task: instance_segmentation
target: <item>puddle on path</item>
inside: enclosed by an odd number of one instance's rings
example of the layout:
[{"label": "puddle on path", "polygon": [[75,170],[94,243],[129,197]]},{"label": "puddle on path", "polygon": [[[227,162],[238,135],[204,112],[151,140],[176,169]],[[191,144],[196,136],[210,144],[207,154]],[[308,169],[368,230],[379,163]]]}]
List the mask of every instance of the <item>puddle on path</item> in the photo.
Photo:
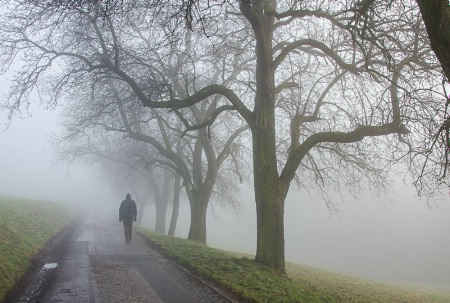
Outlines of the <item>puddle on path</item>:
[{"label": "puddle on path", "polygon": [[59,265],[56,263],[46,263],[39,272],[35,278],[34,282],[27,288],[24,295],[19,299],[19,303],[26,303],[39,302],[38,299],[49,277],[50,272],[51,272]]},{"label": "puddle on path", "polygon": [[59,265],[56,263],[48,263],[43,266],[43,270],[48,269],[53,269],[57,267]]}]

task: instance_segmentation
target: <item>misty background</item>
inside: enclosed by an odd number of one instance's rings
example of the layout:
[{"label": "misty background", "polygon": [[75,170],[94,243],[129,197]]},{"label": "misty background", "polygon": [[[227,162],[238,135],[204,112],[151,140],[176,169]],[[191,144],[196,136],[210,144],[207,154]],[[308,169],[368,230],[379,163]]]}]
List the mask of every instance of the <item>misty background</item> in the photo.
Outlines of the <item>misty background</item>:
[{"label": "misty background", "polygon": [[[337,211],[330,210],[323,201],[315,199],[304,192],[292,188],[286,201],[285,214],[286,260],[356,276],[423,289],[450,292],[450,199],[448,195],[437,201],[431,203],[419,198],[408,180],[397,178],[394,191],[376,198],[368,192],[357,199],[350,197],[336,197]],[[113,192],[110,186],[104,181],[104,177],[95,166],[55,164],[56,154],[51,143],[51,137],[58,134],[60,109],[44,110],[36,106],[29,109],[31,117],[24,113],[22,118],[15,116],[7,130],[5,125],[8,121],[5,113],[1,113],[0,152],[1,165],[0,174],[0,195],[65,202],[78,208],[94,205],[118,224],[118,208],[126,193],[119,195]],[[232,251],[254,254],[256,246],[256,215],[251,183],[241,184],[241,207],[236,211],[218,206],[209,206],[207,218],[207,241],[210,246]],[[189,230],[189,207],[187,201],[181,201],[176,237],[186,238]],[[145,209],[144,227],[154,229],[154,203]],[[171,212],[169,206],[168,221]]]},{"label": "misty background", "polygon": [[[393,192],[376,197],[369,193],[363,193],[358,199],[348,195],[334,197],[335,209],[330,210],[324,202],[292,186],[286,199],[285,214],[285,236],[286,260],[343,273],[386,282],[406,285],[411,287],[450,292],[450,195],[446,195],[434,203],[419,198],[410,181],[396,176]],[[107,182],[97,166],[56,164],[56,152],[52,145],[52,136],[58,135],[62,129],[59,124],[62,107],[47,111],[32,102],[28,113],[23,112],[21,117],[15,115],[9,126],[6,114],[0,112],[0,160],[0,195],[64,202],[76,208],[96,208],[118,225],[118,208],[126,193],[117,194]],[[212,203],[208,206],[207,225],[207,242],[210,246],[227,250],[254,254],[256,247],[256,214],[252,182],[251,179],[240,186],[241,191],[240,208],[235,210]],[[182,199],[176,232],[177,237],[187,238],[190,221],[190,209],[186,200]],[[150,230],[155,228],[155,212],[154,203],[146,207],[143,225]],[[4,77],[0,78],[0,95],[5,95],[8,88]],[[167,217],[169,222],[171,211],[169,206]]]}]

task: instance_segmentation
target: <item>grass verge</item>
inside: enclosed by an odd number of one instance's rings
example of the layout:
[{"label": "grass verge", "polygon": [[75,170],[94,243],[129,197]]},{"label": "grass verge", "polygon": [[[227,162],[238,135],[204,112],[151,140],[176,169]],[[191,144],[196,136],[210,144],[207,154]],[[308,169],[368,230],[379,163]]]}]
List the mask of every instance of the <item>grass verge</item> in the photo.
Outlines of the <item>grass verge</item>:
[{"label": "grass verge", "polygon": [[26,272],[32,261],[45,246],[49,239],[69,223],[71,215],[67,208],[60,204],[51,202],[27,200],[15,198],[6,198],[0,197],[0,295],[0,302],[3,302],[5,296]]},{"label": "grass verge", "polygon": [[316,269],[309,266],[287,263],[287,275],[279,273],[257,263],[246,257],[239,257],[242,255],[211,248],[201,243],[162,235],[139,228],[139,233],[148,239],[165,254],[190,271],[204,279],[209,281],[222,290],[241,302],[251,302],[260,303],[267,302],[288,303],[306,302],[310,303],[319,302],[336,303],[341,302],[350,303],[354,302],[363,303],[385,302],[412,303],[437,303],[450,302],[450,298],[441,297],[385,285],[383,284]]}]

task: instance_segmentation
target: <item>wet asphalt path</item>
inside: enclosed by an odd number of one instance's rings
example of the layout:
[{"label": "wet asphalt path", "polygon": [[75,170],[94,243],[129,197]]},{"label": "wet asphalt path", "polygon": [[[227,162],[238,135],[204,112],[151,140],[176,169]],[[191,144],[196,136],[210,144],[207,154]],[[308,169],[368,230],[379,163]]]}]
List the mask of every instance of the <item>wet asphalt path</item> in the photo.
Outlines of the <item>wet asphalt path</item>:
[{"label": "wet asphalt path", "polygon": [[[144,240],[133,231],[133,239],[131,243],[125,243],[122,224],[109,218],[99,218],[92,215],[80,222],[73,234],[65,244],[65,251],[59,259],[47,264],[40,272],[46,278],[37,278],[28,287],[28,294],[24,294],[18,302],[30,302],[53,303],[60,302],[83,303],[101,303],[105,302],[130,303],[144,302],[149,303],[196,303],[207,302],[228,303],[233,302],[220,294],[177,266],[147,245]],[[40,294],[30,294],[30,289],[39,289]]]}]

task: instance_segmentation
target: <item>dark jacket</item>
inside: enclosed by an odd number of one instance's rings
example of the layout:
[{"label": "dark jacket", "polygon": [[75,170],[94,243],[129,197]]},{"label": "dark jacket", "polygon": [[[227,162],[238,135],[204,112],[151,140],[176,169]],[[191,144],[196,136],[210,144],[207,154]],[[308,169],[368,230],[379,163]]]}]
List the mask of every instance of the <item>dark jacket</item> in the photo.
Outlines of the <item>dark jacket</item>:
[{"label": "dark jacket", "polygon": [[135,201],[131,199],[131,197],[126,196],[128,197],[124,200],[122,202],[119,209],[119,219],[136,219],[137,215],[137,209]]}]

